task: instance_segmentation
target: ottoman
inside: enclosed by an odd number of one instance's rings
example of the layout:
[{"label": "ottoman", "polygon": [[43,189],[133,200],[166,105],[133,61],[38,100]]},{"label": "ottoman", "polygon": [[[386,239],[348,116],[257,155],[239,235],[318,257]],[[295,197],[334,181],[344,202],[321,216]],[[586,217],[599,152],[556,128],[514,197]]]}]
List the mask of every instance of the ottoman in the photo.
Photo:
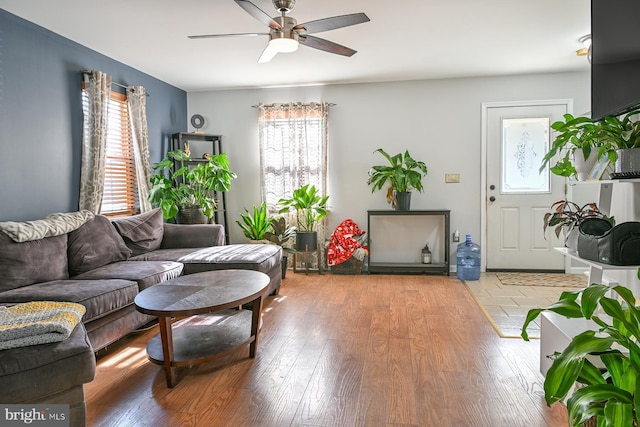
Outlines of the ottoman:
[{"label": "ottoman", "polygon": [[268,295],[277,294],[282,281],[282,271],[281,267],[282,251],[281,246],[270,244],[231,244],[233,245],[214,246],[194,251],[181,257],[177,261],[184,264],[183,274],[190,274],[207,271],[229,269],[242,269],[259,271],[268,275],[270,280]]},{"label": "ottoman", "polygon": [[0,350],[0,389],[2,393],[2,404],[70,404],[70,426],[85,426],[86,412],[83,388],[83,384],[92,381],[95,375],[96,363],[94,353],[82,323],[78,323],[67,340],[59,342]]}]

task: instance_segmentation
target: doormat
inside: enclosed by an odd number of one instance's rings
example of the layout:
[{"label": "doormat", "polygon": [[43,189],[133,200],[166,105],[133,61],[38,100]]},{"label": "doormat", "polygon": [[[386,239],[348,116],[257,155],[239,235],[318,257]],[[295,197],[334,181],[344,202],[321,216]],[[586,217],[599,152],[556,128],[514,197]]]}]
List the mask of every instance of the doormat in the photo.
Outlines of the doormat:
[{"label": "doormat", "polygon": [[582,274],[543,273],[528,273],[506,272],[496,272],[495,274],[503,285],[526,286],[568,287],[582,288],[588,286],[586,276]]}]

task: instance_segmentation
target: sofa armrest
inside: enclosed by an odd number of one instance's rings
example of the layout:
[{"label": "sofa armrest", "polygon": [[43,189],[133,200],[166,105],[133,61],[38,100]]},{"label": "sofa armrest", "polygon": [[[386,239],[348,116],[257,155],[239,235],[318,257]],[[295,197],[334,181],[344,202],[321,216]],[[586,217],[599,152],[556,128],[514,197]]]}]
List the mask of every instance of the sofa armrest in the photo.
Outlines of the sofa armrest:
[{"label": "sofa armrest", "polygon": [[188,248],[197,248],[224,245],[225,239],[225,232],[224,227],[220,224],[204,224],[182,225],[164,223],[164,233],[160,249]]}]

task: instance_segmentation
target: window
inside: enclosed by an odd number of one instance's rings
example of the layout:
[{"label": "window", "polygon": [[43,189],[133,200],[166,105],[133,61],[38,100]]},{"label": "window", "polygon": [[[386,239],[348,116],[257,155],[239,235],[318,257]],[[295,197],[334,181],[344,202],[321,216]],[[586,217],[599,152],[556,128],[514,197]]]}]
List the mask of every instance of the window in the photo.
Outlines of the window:
[{"label": "window", "polygon": [[308,104],[293,103],[289,104],[259,105],[259,129],[260,135],[262,197],[273,213],[280,198],[289,198],[294,189],[306,184],[315,185],[321,195],[327,194],[327,118],[328,104],[312,103]]},{"label": "window", "polygon": [[[100,213],[107,216],[122,216],[131,215],[139,212],[138,196],[137,191],[133,141],[126,95],[112,90],[108,106],[107,128],[107,146],[105,164],[105,179],[102,203]],[[83,107],[86,111],[88,99],[83,89]]]}]

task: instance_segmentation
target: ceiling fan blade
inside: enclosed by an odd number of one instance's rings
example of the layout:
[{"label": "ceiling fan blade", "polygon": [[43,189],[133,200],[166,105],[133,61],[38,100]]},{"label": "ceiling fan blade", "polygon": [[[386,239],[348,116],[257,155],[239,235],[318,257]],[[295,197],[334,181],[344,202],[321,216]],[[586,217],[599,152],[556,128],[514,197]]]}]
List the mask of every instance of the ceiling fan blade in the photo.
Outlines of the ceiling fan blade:
[{"label": "ceiling fan blade", "polygon": [[191,35],[187,37],[190,39],[205,39],[209,38],[230,37],[240,36],[247,37],[252,37],[264,35],[269,35],[269,33],[231,33],[229,34],[220,34],[198,35]]},{"label": "ceiling fan blade", "polygon": [[235,0],[236,3],[257,20],[271,28],[279,30],[282,30],[282,26],[274,20],[266,13],[259,8],[254,4],[247,0]]},{"label": "ceiling fan blade", "polygon": [[263,51],[258,61],[258,63],[264,63],[268,62],[275,57],[275,56],[278,52],[278,51],[273,45],[269,43]]},{"label": "ceiling fan blade", "polygon": [[371,21],[365,13],[356,13],[347,15],[337,16],[322,19],[296,25],[293,29],[301,34],[308,34],[322,32],[345,27],[367,22]]},{"label": "ceiling fan blade", "polygon": [[309,47],[340,55],[347,56],[349,57],[355,54],[357,51],[330,41],[320,38],[308,35],[299,35],[299,43]]}]

